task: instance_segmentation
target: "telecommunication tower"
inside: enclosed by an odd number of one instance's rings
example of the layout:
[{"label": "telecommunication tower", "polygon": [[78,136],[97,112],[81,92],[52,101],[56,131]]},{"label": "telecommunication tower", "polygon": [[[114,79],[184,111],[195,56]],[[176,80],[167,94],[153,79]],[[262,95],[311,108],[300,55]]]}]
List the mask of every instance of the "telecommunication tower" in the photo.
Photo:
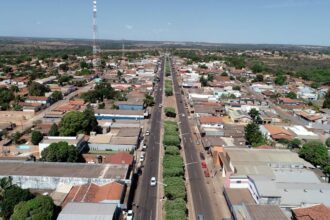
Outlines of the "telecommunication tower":
[{"label": "telecommunication tower", "polygon": [[97,1],[95,0],[93,0],[93,55],[95,56],[97,54],[98,50],[96,43],[96,39],[97,27],[96,21],[97,13]]}]

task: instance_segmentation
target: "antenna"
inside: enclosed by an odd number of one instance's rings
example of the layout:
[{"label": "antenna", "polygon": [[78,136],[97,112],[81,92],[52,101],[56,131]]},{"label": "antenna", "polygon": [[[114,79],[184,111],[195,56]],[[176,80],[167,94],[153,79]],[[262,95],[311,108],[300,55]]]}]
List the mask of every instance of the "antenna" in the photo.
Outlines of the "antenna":
[{"label": "antenna", "polygon": [[122,60],[124,60],[125,46],[125,39],[122,39]]},{"label": "antenna", "polygon": [[97,26],[96,22],[97,12],[97,1],[95,0],[93,0],[93,55],[95,56],[97,54],[98,50],[96,44],[96,38]]}]

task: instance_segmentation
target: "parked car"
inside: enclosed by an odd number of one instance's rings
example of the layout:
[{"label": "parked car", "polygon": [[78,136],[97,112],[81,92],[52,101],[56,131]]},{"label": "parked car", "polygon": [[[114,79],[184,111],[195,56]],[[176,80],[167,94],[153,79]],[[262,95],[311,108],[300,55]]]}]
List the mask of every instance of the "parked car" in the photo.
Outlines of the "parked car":
[{"label": "parked car", "polygon": [[150,184],[150,186],[156,186],[157,184],[156,177],[151,177]]},{"label": "parked car", "polygon": [[140,162],[143,162],[145,158],[143,153],[142,155],[141,153],[140,158]]},{"label": "parked car", "polygon": [[149,130],[147,130],[145,134],[145,136],[149,136],[150,134]]},{"label": "parked car", "polygon": [[127,214],[126,215],[126,220],[133,220],[134,214],[132,210],[128,210]]},{"label": "parked car", "polygon": [[142,147],[142,151],[146,151],[147,147],[148,146],[144,145]]}]

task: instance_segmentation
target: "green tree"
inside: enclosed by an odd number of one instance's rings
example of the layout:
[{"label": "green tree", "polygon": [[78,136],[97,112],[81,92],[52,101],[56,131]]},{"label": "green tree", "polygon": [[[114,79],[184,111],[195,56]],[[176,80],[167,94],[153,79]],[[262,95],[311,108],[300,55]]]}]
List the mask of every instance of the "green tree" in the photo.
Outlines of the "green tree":
[{"label": "green tree", "polygon": [[254,78],[254,82],[263,82],[264,80],[264,78],[262,74],[257,74],[255,80]]},{"label": "green tree", "polygon": [[275,79],[275,84],[278,85],[284,85],[286,82],[286,76],[282,74],[278,75],[277,75]]},{"label": "green tree", "polygon": [[12,135],[11,137],[13,141],[15,144],[18,144],[20,139],[22,135],[20,132],[16,132],[13,134]]},{"label": "green tree", "polygon": [[0,201],[3,201],[5,191],[13,185],[12,181],[12,177],[10,176],[8,177],[4,177],[0,179]]},{"label": "green tree", "polygon": [[310,88],[318,89],[320,87],[320,83],[318,82],[313,82],[310,86],[312,87]]},{"label": "green tree", "polygon": [[49,88],[43,85],[36,82],[32,82],[29,86],[28,89],[30,97],[31,96],[44,96],[46,92],[49,92],[50,91]]},{"label": "green tree", "polygon": [[248,113],[251,118],[255,123],[259,123],[261,121],[260,114],[258,110],[254,108],[253,108],[248,112],[250,113]]},{"label": "green tree", "polygon": [[19,187],[15,185],[12,185],[12,186],[5,190],[4,194],[3,199],[0,204],[0,216],[4,219],[6,220],[9,219],[13,212],[15,206],[22,201],[26,201],[32,199],[34,196],[26,189],[22,189]]},{"label": "green tree", "polygon": [[201,76],[200,79],[201,86],[203,87],[207,86],[208,82],[208,80],[203,76]]},{"label": "green tree", "polygon": [[92,131],[99,131],[99,129],[98,124],[93,111],[91,108],[87,108],[83,111],[85,112],[74,111],[67,113],[62,119],[59,126],[59,131],[61,136],[75,136],[80,133],[84,133],[88,134]]},{"label": "green tree", "polygon": [[50,97],[53,102],[56,102],[63,99],[63,97],[62,92],[58,91],[54,91]]},{"label": "green tree", "polygon": [[254,147],[256,147],[267,143],[266,139],[265,138],[262,134],[259,129],[259,126],[254,122],[250,122],[245,128],[245,135],[246,141]]},{"label": "green tree", "polygon": [[176,116],[176,112],[174,108],[170,107],[166,107],[164,110],[165,114],[167,117],[171,117],[175,118]]},{"label": "green tree", "polygon": [[316,166],[318,165],[322,166],[326,165],[328,159],[328,155],[327,148],[325,145],[318,141],[312,141],[303,145],[299,152],[299,156]]},{"label": "green tree", "polygon": [[84,121],[84,116],[82,112],[76,111],[72,111],[67,113],[66,113],[62,119],[59,125],[59,131],[61,136],[76,136],[78,132],[79,133],[85,133],[83,125]]},{"label": "green tree", "polygon": [[301,141],[298,139],[296,138],[292,140],[288,143],[288,146],[290,149],[295,148],[299,148],[301,144]]},{"label": "green tree", "polygon": [[325,98],[323,104],[323,108],[330,108],[330,89],[329,89],[326,94],[324,98]]},{"label": "green tree", "polygon": [[242,88],[238,85],[234,85],[236,86],[233,86],[233,90],[235,90],[240,91],[241,89]]},{"label": "green tree", "polygon": [[330,148],[330,138],[327,138],[325,143],[328,148]]},{"label": "green tree", "polygon": [[154,101],[154,97],[148,94],[146,94],[144,100],[144,105],[147,106],[153,106],[155,102]]},{"label": "green tree", "polygon": [[88,64],[84,61],[81,61],[80,63],[80,67],[83,68],[81,69],[88,68]]},{"label": "green tree", "polygon": [[59,69],[63,71],[68,71],[69,69],[68,64],[67,63],[63,63],[59,65]]},{"label": "green tree", "polygon": [[15,206],[13,214],[10,219],[13,220],[31,219],[40,220],[52,220],[54,217],[55,206],[53,200],[48,196],[47,196],[40,195],[28,201],[24,201]]},{"label": "green tree", "polygon": [[254,73],[260,73],[264,71],[265,67],[263,63],[261,62],[255,62],[251,68],[251,69],[253,72]]},{"label": "green tree", "polygon": [[13,91],[6,88],[0,88],[0,104],[1,110],[7,110],[9,108],[9,104],[15,97]]},{"label": "green tree", "polygon": [[70,145],[66,142],[60,142],[56,143],[51,144],[41,152],[41,159],[42,161],[53,162],[77,162],[79,159],[79,155],[76,147],[72,145]]},{"label": "green tree", "polygon": [[49,136],[58,136],[59,134],[59,132],[58,127],[56,123],[53,123],[48,133]]},{"label": "green tree", "polygon": [[32,131],[31,137],[31,141],[34,145],[38,145],[43,138],[43,136],[41,132],[39,131]]},{"label": "green tree", "polygon": [[285,96],[292,99],[297,99],[297,94],[293,92],[290,92]]}]

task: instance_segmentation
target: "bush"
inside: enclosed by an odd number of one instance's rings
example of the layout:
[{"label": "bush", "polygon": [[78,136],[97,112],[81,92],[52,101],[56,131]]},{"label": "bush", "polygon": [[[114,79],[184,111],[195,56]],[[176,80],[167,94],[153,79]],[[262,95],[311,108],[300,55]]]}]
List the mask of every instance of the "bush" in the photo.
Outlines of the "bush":
[{"label": "bush", "polygon": [[166,146],[180,146],[180,139],[178,135],[164,135],[163,144]]},{"label": "bush", "polygon": [[168,155],[180,155],[180,151],[177,146],[167,146],[165,149],[165,153],[166,157]]},{"label": "bush", "polygon": [[163,175],[165,178],[168,177],[180,177],[182,178],[184,174],[183,165],[183,160],[180,155],[166,155],[163,160],[163,166],[164,168]]},{"label": "bush", "polygon": [[169,200],[179,199],[177,198],[185,199],[186,197],[186,191],[184,181],[182,177],[166,177],[168,178],[164,178],[164,182],[166,185],[165,189],[164,187],[165,195]]},{"label": "bush", "polygon": [[166,107],[164,110],[165,114],[167,117],[171,117],[175,118],[176,116],[176,112],[174,108],[172,107]]},{"label": "bush", "polygon": [[165,95],[168,96],[172,96],[173,94],[172,81],[170,80],[165,80]]},{"label": "bush", "polygon": [[178,129],[178,127],[176,123],[177,122],[165,121],[164,124],[165,135],[177,135],[179,134]]},{"label": "bush", "polygon": [[184,200],[182,199],[177,199],[173,200],[168,200],[165,202],[166,220],[174,220],[172,219],[179,220],[185,220],[186,218],[186,204]]}]

